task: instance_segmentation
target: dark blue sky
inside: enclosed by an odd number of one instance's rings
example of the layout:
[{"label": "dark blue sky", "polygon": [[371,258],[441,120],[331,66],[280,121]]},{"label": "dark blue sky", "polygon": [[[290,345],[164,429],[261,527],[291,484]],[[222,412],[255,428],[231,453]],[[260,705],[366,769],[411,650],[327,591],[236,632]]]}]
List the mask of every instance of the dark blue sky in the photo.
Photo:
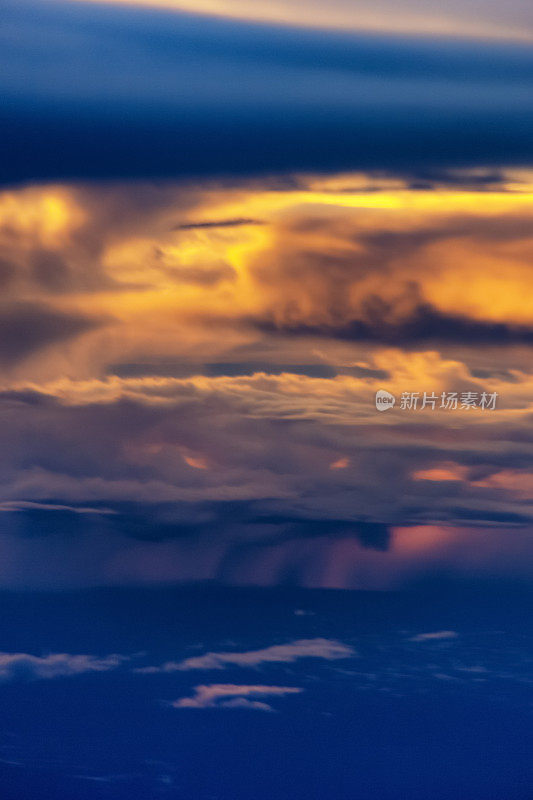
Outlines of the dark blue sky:
[{"label": "dark blue sky", "polygon": [[[496,598],[454,585],[445,590],[407,594],[219,589],[111,590],[59,595],[3,594],[0,635],[5,647],[16,652],[32,651],[43,661],[52,653],[89,653],[102,660],[113,652],[124,658],[99,670],[66,668],[63,677],[46,675],[40,662],[9,670],[0,662],[3,719],[0,737],[0,782],[5,800],[131,800],[151,800],[155,798],[320,800],[326,797],[341,800],[455,799],[466,795],[471,800],[527,800],[533,778],[529,744],[530,718],[531,595],[502,586]],[[233,654],[234,662],[247,653],[256,653],[251,667],[228,663],[224,668],[192,667],[193,661],[208,652]],[[180,699],[198,696],[198,686],[209,687],[220,699],[180,708]],[[264,687],[259,699],[268,707],[254,707],[244,693],[253,686]],[[226,705],[222,691],[239,692],[244,704]],[[270,686],[301,691],[268,696]],[[301,651],[312,646],[323,655],[303,656]],[[284,652],[267,649],[286,644]]]},{"label": "dark blue sky", "polygon": [[416,169],[436,165],[526,163],[531,155],[533,53],[527,44],[353,34],[285,28],[150,10],[76,3],[8,2],[4,6],[0,87],[5,98],[1,115],[2,181],[75,177],[94,178],[252,173],[304,169],[345,169],[359,167]]}]

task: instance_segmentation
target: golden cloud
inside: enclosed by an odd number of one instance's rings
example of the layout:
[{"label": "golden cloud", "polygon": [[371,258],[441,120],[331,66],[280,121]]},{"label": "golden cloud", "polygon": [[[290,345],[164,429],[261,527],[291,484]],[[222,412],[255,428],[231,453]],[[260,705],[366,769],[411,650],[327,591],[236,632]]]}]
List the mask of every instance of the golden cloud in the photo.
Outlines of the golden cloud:
[{"label": "golden cloud", "polygon": [[[431,359],[416,357],[416,350],[448,354],[450,377],[467,381],[471,377],[463,365],[465,352],[473,348],[478,369],[494,365],[488,350],[506,343],[509,351],[502,369],[528,370],[529,357],[523,355],[533,340],[533,311],[529,288],[532,250],[533,178],[528,172],[516,172],[480,191],[467,175],[449,185],[442,181],[429,190],[411,189],[403,180],[366,175],[300,176],[287,185],[256,182],[121,186],[42,186],[0,193],[0,272],[6,309],[32,303],[45,313],[100,321],[97,326],[84,326],[78,336],[34,343],[12,367],[8,379],[98,378],[122,364],[145,364],[148,373],[162,363],[262,363],[267,373],[271,364],[318,363],[348,361],[360,370],[397,371],[404,384],[443,383],[441,361],[438,378],[432,374]],[[395,346],[415,352],[407,359]]]}]

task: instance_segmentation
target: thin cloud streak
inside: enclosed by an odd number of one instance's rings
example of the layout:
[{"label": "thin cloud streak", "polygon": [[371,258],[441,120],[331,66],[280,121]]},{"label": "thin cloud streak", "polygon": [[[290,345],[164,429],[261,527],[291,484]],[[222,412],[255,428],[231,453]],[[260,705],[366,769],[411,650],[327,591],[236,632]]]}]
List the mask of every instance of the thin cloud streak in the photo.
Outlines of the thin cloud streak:
[{"label": "thin cloud streak", "polygon": [[440,641],[454,639],[458,638],[458,633],[454,631],[434,631],[436,632],[421,633],[409,638],[409,642],[427,642]]},{"label": "thin cloud streak", "polygon": [[337,641],[321,638],[296,640],[282,645],[273,645],[263,649],[245,652],[210,652],[202,656],[192,657],[179,662],[166,662],[160,667],[144,667],[135,671],[144,673],[171,672],[179,671],[223,669],[229,666],[237,666],[245,668],[255,668],[267,663],[293,663],[300,659],[313,658],[330,661],[340,659],[355,657],[356,653],[352,647]]},{"label": "thin cloud streak", "polygon": [[5,682],[17,680],[47,680],[91,673],[101,673],[116,669],[121,666],[129,657],[114,654],[104,657],[99,657],[88,655],[79,655],[60,653],[54,653],[43,656],[37,656],[25,653],[11,653],[1,652],[0,657],[0,682]]},{"label": "thin cloud streak", "polygon": [[304,689],[297,687],[286,687],[278,686],[256,685],[212,684],[196,686],[194,695],[190,697],[183,697],[171,703],[172,707],[179,709],[200,709],[213,708],[253,710],[267,712],[273,712],[274,708],[270,705],[261,701],[251,698],[272,696],[277,697],[301,693]]}]

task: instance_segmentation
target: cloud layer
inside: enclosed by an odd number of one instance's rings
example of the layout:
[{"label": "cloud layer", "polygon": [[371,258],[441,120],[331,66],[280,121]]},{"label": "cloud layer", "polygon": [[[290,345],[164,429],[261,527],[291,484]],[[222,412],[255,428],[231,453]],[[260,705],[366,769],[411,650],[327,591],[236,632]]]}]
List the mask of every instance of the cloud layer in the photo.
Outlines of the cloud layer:
[{"label": "cloud layer", "polygon": [[[224,582],[370,588],[400,587],[432,574],[528,576],[531,521],[531,428],[533,310],[528,299],[531,248],[532,186],[528,171],[469,170],[426,175],[422,182],[400,175],[351,174],[201,183],[54,185],[6,190],[0,196],[0,232],[6,336],[0,402],[4,434],[0,465],[1,583],[6,586],[218,580]],[[404,392],[497,394],[494,410],[402,409],[400,398]],[[385,388],[399,400],[385,415],[376,411],[375,394]],[[37,319],[73,320],[46,333]]]}]

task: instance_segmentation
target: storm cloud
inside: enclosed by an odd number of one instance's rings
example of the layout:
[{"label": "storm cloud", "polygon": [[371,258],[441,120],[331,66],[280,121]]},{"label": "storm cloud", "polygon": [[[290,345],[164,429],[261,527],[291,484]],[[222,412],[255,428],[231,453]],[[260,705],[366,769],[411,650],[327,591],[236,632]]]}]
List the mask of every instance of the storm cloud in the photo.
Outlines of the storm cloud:
[{"label": "storm cloud", "polygon": [[[388,588],[408,585],[430,574],[526,575],[531,527],[531,369],[532,311],[527,290],[530,270],[531,176],[527,170],[476,170],[426,174],[432,185],[416,185],[404,173],[354,173],[221,181],[45,185],[7,190],[0,194],[0,240],[7,269],[3,299],[4,349],[0,405],[3,428],[0,504],[3,556],[0,585],[38,587],[207,581],[356,588]],[[453,392],[497,396],[493,410],[442,409],[439,398]],[[436,409],[402,409],[401,396],[410,392],[438,397]],[[376,392],[384,388],[396,397],[396,406],[381,416],[375,405]]]}]

